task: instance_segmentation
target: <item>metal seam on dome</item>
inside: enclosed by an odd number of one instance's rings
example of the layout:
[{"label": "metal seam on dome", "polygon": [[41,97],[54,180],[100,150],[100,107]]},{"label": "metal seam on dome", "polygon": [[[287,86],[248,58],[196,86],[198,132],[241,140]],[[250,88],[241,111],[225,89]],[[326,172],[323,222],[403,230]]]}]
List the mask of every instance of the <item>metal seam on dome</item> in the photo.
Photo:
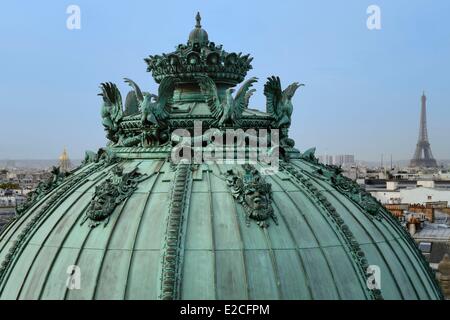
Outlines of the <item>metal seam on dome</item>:
[{"label": "metal seam on dome", "polygon": [[[304,262],[300,252],[300,251],[304,249],[300,249],[297,245],[297,247],[289,250],[295,250],[300,265],[302,269],[305,281],[309,296],[313,299],[314,299],[314,294],[311,288],[311,280],[310,280],[306,271],[305,262]],[[278,216],[284,223],[293,243],[296,244],[298,243],[297,242],[290,227],[285,218],[281,213],[281,211],[276,202],[274,200],[273,204],[275,208],[276,208],[278,212]]]},{"label": "metal seam on dome", "polygon": [[[376,244],[382,244],[380,243],[388,244],[389,242],[387,239],[376,226],[377,225],[374,225],[381,235],[383,235],[384,241],[375,241],[371,234],[370,233],[364,226],[356,217],[348,207],[348,206],[332,193],[328,192],[336,201],[340,204],[352,215],[355,220],[361,227],[366,233],[367,235],[372,241],[369,243],[360,244],[360,245],[373,244],[377,251],[389,270],[391,275],[394,275],[393,268],[392,270],[391,266],[385,258],[380,247]],[[403,294],[400,285],[400,283],[394,279],[396,284],[396,286],[399,292],[403,299]],[[350,202],[354,205],[356,205],[354,202]],[[396,240],[395,236],[393,240]],[[391,246],[391,250],[393,250],[392,248]]]},{"label": "metal seam on dome", "polygon": [[[98,271],[96,275],[94,290],[93,289],[91,301],[96,299],[97,291],[99,283],[99,276],[102,271],[105,260],[108,250],[109,245],[121,215],[122,215],[123,211],[128,203],[128,202],[132,195],[129,196],[123,200],[124,201],[118,205],[114,210],[116,212],[120,205],[120,209],[119,212],[115,215],[115,219],[112,223],[112,227],[105,244],[105,248],[103,251],[103,253]],[[141,161],[134,166],[135,168],[139,168],[139,165],[143,162]]]},{"label": "metal seam on dome", "polygon": [[[24,286],[29,274],[29,272],[34,264],[41,250],[44,246],[41,246],[34,256],[30,265],[27,273],[23,280],[18,293],[17,296],[18,299]],[[47,240],[51,232],[48,232],[44,240],[44,242]],[[69,195],[65,195],[64,200],[66,200],[67,199]],[[49,273],[47,273],[46,275],[46,279],[48,277]],[[29,239],[29,242],[32,238],[32,235]],[[78,199],[83,195],[81,195],[76,199]],[[73,203],[74,204],[73,202],[69,208],[72,207]],[[61,219],[64,215],[63,215],[59,218]],[[76,187],[78,188],[81,184]],[[53,228],[57,225],[55,223],[55,225]],[[47,218],[49,215],[48,213]],[[29,243],[28,241],[27,246]]]},{"label": "metal seam on dome", "polygon": [[423,255],[418,247],[418,245],[412,238],[408,233],[392,215],[383,206],[381,209],[384,216],[389,224],[395,229],[399,231],[407,245],[409,245],[413,252],[415,252],[416,256],[421,262],[422,267],[424,268],[424,272],[428,274],[432,280],[435,285],[435,291],[443,300],[444,297],[439,284],[436,278],[434,271],[433,271]]},{"label": "metal seam on dome", "polygon": [[[274,179],[272,179],[283,191],[285,195],[289,198],[292,203],[297,209],[298,212],[303,218],[317,244],[319,244],[319,248],[318,248],[322,255],[322,256],[326,263],[329,270],[329,273],[333,280],[333,284],[335,288],[336,293],[339,299],[341,298],[341,293],[340,295],[339,289],[335,280],[335,277],[326,255],[325,254],[322,246],[320,246],[320,242],[319,239],[313,231],[313,229],[309,221],[306,216],[301,209],[294,200],[286,189],[282,187],[282,186],[279,182]],[[280,166],[283,171],[283,167],[284,163],[280,163]]]},{"label": "metal seam on dome", "polygon": [[[374,224],[373,224],[385,240],[386,241],[372,241],[372,243],[376,249],[389,270],[393,278],[396,285],[398,291],[404,300],[401,283],[395,279],[395,274],[393,269],[385,258],[381,248],[377,244],[383,243],[389,246],[394,255],[398,257],[397,253],[392,247],[390,243],[378,227]],[[330,195],[344,207],[347,211],[351,213],[354,218],[361,226],[365,230],[367,235],[369,236],[371,240],[374,240],[370,233],[359,221],[348,207],[339,199],[334,195],[330,193]],[[408,278],[412,286],[414,287],[414,284],[408,276]],[[417,297],[419,297],[418,292],[414,289]],[[397,239],[395,238],[392,240],[396,241]],[[401,262],[403,268],[405,267]]]},{"label": "metal seam on dome", "polygon": [[[78,200],[73,201],[69,208],[66,210],[66,214],[70,208],[84,195],[93,187],[97,184],[97,182],[104,178],[108,174],[105,172],[100,172],[93,182],[91,186],[84,191],[77,199]],[[80,212],[80,214],[76,218],[74,222],[70,227],[68,231],[63,238],[61,243],[64,244],[73,228],[78,225],[78,221],[82,218],[89,205],[89,202]],[[58,255],[61,249],[66,248],[62,245],[59,246],[57,246],[58,250],[53,257],[49,270],[46,275],[46,279],[43,286],[41,288],[39,295],[40,300],[45,289],[45,285]],[[60,223],[65,214],[59,218],[54,227]],[[45,242],[51,233],[49,232],[44,240]],[[78,249],[77,247],[73,249]],[[22,286],[25,283],[23,282]],[[34,259],[33,262],[34,264]],[[31,265],[30,268],[31,270]]]},{"label": "metal seam on dome", "polygon": [[[245,289],[247,298],[248,300],[250,296],[248,282],[247,266],[244,252],[244,242],[242,233],[242,229],[241,225],[239,221],[239,214],[237,209],[237,205],[236,200],[235,202],[233,198],[231,195],[231,200],[233,204],[234,211],[233,220],[236,224],[237,232],[239,236],[239,240],[241,245],[241,249],[238,250],[241,252],[243,270],[244,274],[244,278],[246,290]],[[215,163],[218,170],[221,176],[224,174],[217,163]]]},{"label": "metal seam on dome", "polygon": [[[402,269],[405,270],[405,266],[397,253],[397,250],[394,250],[390,241],[387,240],[386,233],[381,231],[380,227],[378,227],[377,223],[373,223],[373,226],[378,230],[380,234],[385,240],[385,242],[390,249],[397,258],[397,260],[400,264]],[[408,279],[418,299],[420,296],[415,287],[413,282],[408,273],[406,273]],[[389,233],[393,236],[392,232],[387,228],[385,228]],[[394,237],[394,241],[398,243],[398,238]],[[407,259],[409,259],[409,255],[405,253],[407,257]],[[346,194],[342,194],[348,198]],[[422,279],[419,277],[422,283],[423,285]],[[393,275],[395,274],[391,272],[392,276]],[[400,289],[402,286],[401,287],[399,282]],[[383,221],[377,220],[381,222]]]},{"label": "metal seam on dome", "polygon": [[[338,248],[344,246],[340,244],[334,245],[328,245],[309,247],[302,247],[302,248],[295,246],[296,247],[280,248],[276,248],[273,250],[278,251],[303,250],[308,250],[321,248]],[[229,248],[225,249],[216,249],[215,252],[233,252],[242,250],[245,251],[264,251],[267,249],[256,248],[236,249]],[[38,244],[29,242],[27,245],[37,247],[51,248],[74,249],[79,249],[78,247],[68,246],[64,246],[48,245],[42,246]],[[208,252],[213,251],[209,249],[195,248],[191,248],[189,249],[185,249],[186,252],[198,252],[203,251]],[[154,252],[160,249],[136,249],[135,252]],[[117,248],[110,248],[106,251],[132,251],[131,249]],[[375,241],[377,242],[361,243],[359,244],[363,246],[374,244],[372,243],[383,244],[387,241]],[[86,250],[97,251],[103,251],[106,249],[97,248],[85,248]]]},{"label": "metal seam on dome", "polygon": [[[4,279],[8,270],[12,262],[14,265],[17,260],[14,260],[15,257],[22,244],[31,231],[38,224],[40,220],[50,207],[60,200],[61,196],[70,189],[75,186],[86,177],[93,172],[94,172],[97,166],[93,166],[85,171],[77,175],[72,179],[66,183],[62,184],[60,189],[51,194],[51,195],[42,206],[30,221],[18,236],[18,240],[15,240],[14,244],[10,248],[8,253],[0,267],[0,296],[3,291],[4,287]],[[104,164],[99,164],[100,166]]]},{"label": "metal seam on dome", "polygon": [[163,249],[160,289],[159,299],[166,300],[173,300],[177,298],[177,288],[180,280],[179,277],[180,267],[179,263],[180,255],[180,245],[181,231],[186,194],[186,190],[191,180],[191,175],[190,173],[191,165],[187,164],[178,164],[175,171],[174,181],[170,198],[171,199],[167,221],[167,232],[164,241]]},{"label": "metal seam on dome", "polygon": [[[73,265],[78,265],[79,260],[82,253],[85,245],[88,240],[93,229],[94,228],[88,228],[88,232],[86,236],[83,240],[80,247],[74,249],[78,249],[78,252],[74,262]],[[68,287],[66,287],[64,293],[63,299],[66,300],[69,291]],[[82,218],[85,212],[83,211],[81,212],[80,213],[78,218],[77,216],[77,222],[78,220],[78,219]],[[114,165],[119,165],[120,163],[116,164]],[[109,166],[107,163],[107,167]]]},{"label": "metal seam on dome", "polygon": [[135,232],[134,239],[132,247],[129,261],[127,274],[125,283],[125,287],[124,291],[123,298],[126,299],[129,286],[128,286],[132,265],[134,258],[134,253],[136,252],[135,248],[139,234],[140,229],[142,224],[142,220],[146,211],[149,201],[153,193],[152,192],[160,175],[162,167],[163,167],[165,163],[164,159],[157,162],[156,167],[154,172],[156,172],[155,178],[148,192],[141,215],[140,215]]},{"label": "metal seam on dome", "polygon": [[[328,258],[323,249],[327,247],[328,246],[324,246],[320,245],[320,242],[318,237],[316,237],[314,230],[308,220],[307,216],[303,213],[301,213],[303,215],[304,219],[311,231],[311,233],[318,244],[318,248],[327,264],[329,271],[330,269],[330,274],[333,280],[333,282],[336,288],[336,292],[338,296],[339,299],[341,299],[341,294],[337,285],[333,271],[332,272],[333,269],[330,264]],[[282,188],[287,196],[297,209],[300,213],[302,210],[297,205],[293,198],[289,195],[287,191]],[[321,207],[316,205],[312,200],[311,203],[319,212]],[[281,184],[274,179],[273,180],[281,187]],[[339,237],[336,233],[336,236],[339,240]],[[333,230],[331,226],[329,227]]]},{"label": "metal seam on dome", "polygon": [[[359,272],[363,279],[367,280],[368,276],[366,272],[367,267],[369,266],[364,252],[361,247],[361,244],[357,242],[351,231],[347,227],[344,231],[344,222],[332,204],[325,198],[320,198],[319,196],[318,200],[322,204],[323,208],[329,215],[337,226],[339,231],[346,241],[347,246],[352,254],[352,257],[359,269]],[[290,164],[294,170],[294,179],[305,185],[308,189],[312,189],[312,183],[308,181],[304,181],[300,178],[300,174],[294,164]],[[380,290],[368,290],[367,286],[365,286],[366,292],[369,292],[373,299],[383,299],[382,295]],[[310,173],[300,169],[300,171],[311,179],[313,179]],[[307,179],[305,176],[303,180]],[[318,189],[314,187],[316,191]]]},{"label": "metal seam on dome", "polygon": [[[312,166],[317,169],[315,173],[309,173],[310,175],[314,175],[317,179],[329,181],[333,187],[345,196],[359,207],[363,209],[362,211],[370,220],[374,219],[381,220],[383,217],[381,206],[378,200],[374,198],[371,194],[362,189],[356,182],[342,175],[340,167],[322,164],[314,156],[314,154],[311,154],[307,157],[302,157],[302,159]],[[301,168],[293,164],[297,169],[302,170]],[[374,210],[369,213],[369,208]]]},{"label": "metal seam on dome", "polygon": [[260,228],[263,233],[264,233],[266,244],[268,248],[270,258],[275,278],[277,291],[278,296],[280,300],[283,300],[283,293],[281,289],[281,283],[280,276],[276,260],[276,255],[275,257],[274,251],[272,247],[272,243],[270,238],[268,232],[267,228]]},{"label": "metal seam on dome", "polygon": [[[276,284],[278,294],[280,299],[283,299],[283,293],[281,287],[280,272],[279,274],[278,266],[276,262],[277,260],[272,247],[272,242],[268,231],[267,228],[263,228],[263,232],[265,237],[266,244],[269,250],[269,253],[271,260],[275,278],[277,283]],[[274,201],[272,201],[271,204],[272,205]]]},{"label": "metal seam on dome", "polygon": [[[386,259],[381,248],[377,245],[382,243],[384,244],[388,243],[387,239],[383,236],[384,240],[386,241],[375,241],[371,234],[370,233],[364,226],[356,217],[348,207],[348,206],[333,194],[331,193],[329,194],[340,204],[352,215],[355,220],[361,227],[365,231],[367,235],[372,241],[373,242],[367,243],[360,243],[361,247],[362,245],[373,244],[376,250],[379,254],[381,258],[382,259],[389,270],[391,275],[392,275],[398,291],[401,297],[404,298],[403,293],[401,289],[400,284],[394,277],[394,272],[391,266]],[[356,206],[355,202],[351,202],[352,204]],[[367,217],[367,214],[363,216]],[[379,230],[378,231],[381,233]]]},{"label": "metal seam on dome", "polygon": [[425,273],[428,274],[434,284],[434,290],[441,298],[443,301],[444,296],[440,288],[440,285],[433,270],[431,269],[430,265],[426,262],[425,258],[419,249],[418,246],[406,231],[393,217],[390,213],[385,211],[387,209],[382,208],[385,216],[389,214],[389,218],[385,220],[397,230],[400,230],[400,232],[403,236],[402,238],[405,242],[411,249],[416,255],[416,256],[420,261]]},{"label": "metal seam on dome", "polygon": [[[214,229],[214,213],[213,196],[211,178],[211,174],[214,174],[213,169],[209,167],[208,163],[207,165],[207,175],[206,173],[208,184],[208,193],[210,209],[210,215],[211,239],[211,243],[213,259],[213,275],[214,295],[214,299],[217,299],[217,270],[216,265],[217,261],[216,256],[216,250],[217,246],[216,241]],[[249,293],[249,289],[248,287],[248,291]]]},{"label": "metal seam on dome", "polygon": [[[88,232],[84,239],[83,240],[80,246],[80,248],[74,248],[79,250],[77,254],[74,262],[73,265],[78,265],[79,261],[79,260],[84,249],[84,247],[89,238],[91,233],[93,230],[93,228],[88,228]],[[69,292],[69,289],[66,287],[64,292],[63,299],[66,300]],[[85,212],[83,211],[82,211],[79,216],[78,219],[82,217]]]},{"label": "metal seam on dome", "polygon": [[[374,226],[379,232],[385,240],[381,243],[386,243],[390,248],[393,253],[397,258],[397,260],[401,265],[402,269],[405,269],[402,258],[401,260],[396,251],[392,246],[391,242],[387,240],[384,232],[382,232],[375,222]],[[417,297],[419,298],[419,295],[414,285],[414,282],[407,273],[407,277]],[[393,236],[393,240],[399,244],[399,237],[395,237],[393,233],[388,228],[384,228]],[[350,212],[351,212],[343,202],[334,195],[332,195],[334,198]],[[388,266],[391,271],[391,274],[394,275],[386,260],[384,259],[384,255],[382,254],[381,249],[377,249],[385,261],[386,265]],[[411,263],[411,264],[415,270],[414,264],[411,261],[410,255],[404,252],[406,257]],[[380,220],[382,219],[377,219],[383,226],[383,221],[385,221],[388,219]],[[398,284],[399,292],[401,287],[400,282],[396,281]],[[425,287],[422,277],[419,277],[420,280]],[[340,193],[347,197],[349,197],[344,193]],[[373,239],[367,231],[367,233],[371,239]],[[374,244],[378,243],[380,242],[373,241]],[[430,294],[427,292],[428,296]],[[351,202],[356,204],[353,201]],[[386,218],[385,216],[382,217]]]},{"label": "metal seam on dome", "polygon": [[[82,192],[80,196],[74,201],[70,205],[65,211],[65,213],[61,215],[57,222],[53,226],[51,231],[47,233],[43,243],[47,241],[54,228],[58,225],[67,213],[76,203],[80,198],[86,194],[88,190],[98,182],[104,175],[99,174],[95,179],[95,180],[91,186]],[[54,254],[48,270],[45,275],[45,279],[39,293],[38,299],[41,299],[51,271],[56,260],[62,248],[61,246],[57,246],[57,252]],[[29,272],[34,264],[35,261],[41,249],[39,249],[35,256],[35,257],[30,265],[29,270],[27,273],[27,277]],[[22,283],[22,285],[17,297],[19,297],[26,280],[26,277]],[[63,244],[70,233],[67,231],[62,241]],[[83,214],[89,205],[89,202],[81,211]],[[75,224],[70,225],[70,230],[72,230]],[[81,215],[75,220],[78,220]],[[43,245],[41,248],[46,246]]]},{"label": "metal seam on dome", "polygon": [[[376,245],[375,247],[379,253],[382,259],[386,265],[389,270],[391,275],[395,275],[390,265],[383,254],[381,249]],[[291,165],[296,168],[296,169],[301,171],[311,179],[313,179],[312,175],[311,174],[301,169],[299,166],[292,163]],[[395,284],[400,295],[403,300],[404,298],[403,293],[401,289],[400,284],[394,279]],[[333,195],[332,195],[338,202],[346,208],[348,212],[349,212],[354,216],[351,212],[352,212],[343,202],[338,199]],[[374,244],[376,243],[373,238],[367,230],[363,227],[361,223],[360,223]],[[351,201],[352,204],[359,208],[362,206],[358,205],[355,201]],[[335,188],[338,192],[347,198],[348,198],[346,195]],[[364,215],[364,216],[371,220],[369,215],[365,214]],[[367,273],[364,273],[364,276],[367,277]],[[320,185],[322,184],[318,182],[316,182]],[[359,222],[360,221],[355,218],[358,222],[359,224]]]},{"label": "metal seam on dome", "polygon": [[[360,275],[367,281],[368,277],[366,270],[368,266],[365,254],[351,232],[348,227],[344,230],[344,224],[342,219],[336,210],[326,198],[322,199],[318,197],[319,202],[324,210],[337,226],[337,228],[345,240],[345,242],[352,255],[353,260],[358,267]],[[288,163],[282,163],[282,169],[287,171],[295,180],[299,182],[314,196],[314,190],[318,190],[312,184],[308,184],[307,182],[300,172],[298,172],[294,166]],[[366,287],[366,292],[368,292],[372,298],[376,300],[383,299],[381,291],[377,290],[370,290]]]},{"label": "metal seam on dome", "polygon": [[[388,223],[393,227],[399,231],[403,236],[403,240],[417,253],[419,258],[422,262],[422,266],[426,269],[424,272],[429,274],[432,279],[435,279],[435,276],[432,271],[430,267],[423,256],[420,252],[416,244],[407,233],[404,229],[380,203],[375,199],[379,206],[379,218],[375,220],[381,221],[383,220]],[[371,220],[371,216],[367,214],[364,209],[360,204],[356,202],[346,193],[341,192],[335,188],[339,192],[352,202],[354,204],[362,208],[362,212]],[[321,167],[327,169],[327,166],[319,163],[311,163],[309,160],[308,163],[317,165],[315,167]],[[303,170],[297,165],[293,164],[293,166],[300,170]],[[348,207],[335,197],[343,206],[347,208]],[[382,254],[380,249],[377,249],[384,260],[384,256]],[[388,264],[386,260],[386,265],[390,268]],[[437,286],[438,285],[436,280],[434,280]],[[391,246],[391,250],[396,254],[392,248]],[[410,256],[406,254],[409,260]],[[399,285],[397,286],[401,292]],[[378,227],[379,232],[382,234]],[[373,198],[370,194],[368,195]],[[352,211],[346,209],[350,212]],[[422,283],[424,281],[421,279]],[[414,288],[415,292],[417,290]]]}]

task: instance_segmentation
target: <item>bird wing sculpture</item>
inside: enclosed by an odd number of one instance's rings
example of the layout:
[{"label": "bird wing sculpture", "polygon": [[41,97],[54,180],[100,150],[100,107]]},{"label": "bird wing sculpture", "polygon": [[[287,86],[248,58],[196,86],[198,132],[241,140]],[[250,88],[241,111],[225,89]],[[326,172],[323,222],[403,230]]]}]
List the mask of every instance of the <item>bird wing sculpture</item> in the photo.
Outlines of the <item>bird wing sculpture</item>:
[{"label": "bird wing sculpture", "polygon": [[129,91],[126,97],[125,102],[125,110],[124,114],[125,116],[134,115],[138,113],[139,113],[139,102],[137,99],[135,91]]},{"label": "bird wing sculpture", "polygon": [[140,104],[142,103],[143,99],[144,99],[143,94],[139,87],[135,82],[130,79],[126,78],[124,78],[124,82],[130,85],[133,89],[135,93],[136,98]]},{"label": "bird wing sculpture", "polygon": [[102,92],[97,95],[102,96],[104,103],[102,110],[102,116],[105,120],[110,119],[112,123],[110,124],[112,125],[116,124],[122,117],[123,113],[122,104],[122,98],[120,92],[115,84],[110,82],[101,83],[100,87]]},{"label": "bird wing sculpture", "polygon": [[[296,91],[299,87],[304,86],[304,84],[299,84],[298,82],[294,82],[285,89],[282,93],[282,102],[286,103],[287,104],[291,104],[291,100],[294,95]],[[289,118],[291,117],[292,113],[292,107],[288,110],[288,114]]]},{"label": "bird wing sculpture", "polygon": [[116,85],[110,82],[102,83],[100,85],[102,92],[97,94],[103,98],[103,103],[101,111],[102,123],[105,128],[107,132],[107,138],[114,143],[118,142],[119,138],[118,134],[119,128],[119,123],[123,117],[122,100],[121,94]]},{"label": "bird wing sculpture", "polygon": [[201,91],[205,97],[206,102],[210,108],[210,110],[214,118],[218,119],[222,115],[223,111],[223,106],[219,98],[216,85],[210,77],[206,76],[202,76],[197,78]]},{"label": "bird wing sculpture", "polygon": [[209,77],[203,76],[198,78],[198,81],[200,88],[206,99],[208,105],[214,118],[219,119],[219,124],[221,125],[230,120],[237,121],[239,120],[244,109],[248,107],[249,100],[254,90],[249,91],[249,89],[257,80],[257,78],[251,78],[244,83],[238,91],[234,99],[230,96],[234,89],[230,88],[226,90],[226,98],[221,102],[217,92],[216,83]]},{"label": "bird wing sculpture", "polygon": [[277,120],[281,112],[279,109],[281,102],[282,93],[281,86],[280,78],[273,76],[269,77],[264,87],[264,94],[266,97],[266,112],[273,116]]},{"label": "bird wing sculpture", "polygon": [[152,111],[152,106],[153,102],[151,100],[158,97],[149,93],[142,93],[140,88],[132,79],[124,78],[125,83],[129,84],[133,88],[137,100],[139,105],[139,110],[142,114],[142,123],[151,122],[149,123],[157,124],[157,120]]},{"label": "bird wing sculpture", "polygon": [[166,109],[166,105],[169,99],[172,95],[174,90],[177,79],[172,77],[165,77],[161,82],[158,91],[158,96],[151,94],[147,92],[142,93],[138,85],[133,81],[127,78],[124,79],[126,83],[127,83],[134,89],[136,97],[139,102],[140,110],[142,112],[142,116],[143,122],[148,122],[157,125],[161,125],[163,121],[167,119],[168,115],[169,115]]},{"label": "bird wing sculpture", "polygon": [[[248,106],[248,102],[252,93],[251,94],[249,90],[257,80],[257,77],[253,77],[245,81],[236,94],[235,99],[234,97],[233,112],[233,120],[238,120],[241,118],[243,110]],[[246,94],[250,93],[248,96]]]},{"label": "bird wing sculpture", "polygon": [[155,105],[154,112],[156,118],[160,121],[166,120],[169,115],[167,111],[166,106],[169,100],[172,96],[175,88],[175,84],[177,83],[178,79],[173,77],[165,77],[160,83],[158,90],[157,104]]},{"label": "bird wing sculpture", "polygon": [[253,94],[256,90],[257,89],[253,89],[249,90],[245,95],[244,100],[244,108],[247,109],[248,109],[250,99]]},{"label": "bird wing sculpture", "polygon": [[281,86],[281,82],[279,77],[271,76],[273,77],[269,77],[264,87],[264,94],[266,97],[266,110],[275,120],[275,125],[280,126],[284,124],[290,124],[290,120],[292,113],[292,105],[291,100],[296,91],[300,86],[304,86],[304,84],[300,84],[296,82],[291,84],[282,92]]}]

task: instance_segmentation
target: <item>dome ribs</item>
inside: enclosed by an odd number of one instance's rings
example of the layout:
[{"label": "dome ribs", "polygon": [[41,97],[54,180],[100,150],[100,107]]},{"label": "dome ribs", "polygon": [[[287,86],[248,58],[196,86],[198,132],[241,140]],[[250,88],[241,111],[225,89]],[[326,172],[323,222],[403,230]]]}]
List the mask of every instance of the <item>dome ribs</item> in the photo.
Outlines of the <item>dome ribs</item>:
[{"label": "dome ribs", "polygon": [[187,164],[178,164],[175,170],[175,176],[170,199],[170,203],[169,214],[167,220],[167,231],[163,246],[163,252],[160,289],[161,291],[159,298],[163,300],[172,300],[177,299],[178,293],[178,289],[181,266],[181,254],[180,249],[182,236],[183,212],[186,206],[186,196],[191,179],[191,165]]},{"label": "dome ribs", "polygon": [[[401,279],[396,279],[395,270],[400,269],[395,266],[391,265],[394,260],[386,259],[383,253],[384,248],[381,248],[377,241],[371,233],[364,224],[360,223],[361,227],[365,230],[368,236],[374,244],[378,253],[385,264],[387,268],[392,275],[394,279],[395,285],[402,299],[406,299],[405,294],[407,295],[407,292],[403,293],[405,286],[406,288],[404,281]],[[391,251],[396,257],[395,262],[398,262],[401,270],[406,270],[405,266],[403,262],[411,259],[408,253],[406,253],[406,258],[402,259],[399,255],[399,251],[394,249],[390,241],[386,236],[389,232],[395,239],[395,234],[392,233],[392,231],[382,231],[379,225],[381,223],[385,220],[377,219],[374,221],[379,221],[379,223],[373,223],[373,225],[382,237],[383,239],[383,243],[387,245]],[[331,194],[340,204],[346,208],[348,212],[351,212],[355,219],[358,221],[360,220],[354,215],[352,210],[337,197]],[[412,279],[407,275],[407,280],[415,294],[418,299],[420,296],[415,287]],[[350,200],[353,200],[344,193],[343,194],[338,188],[337,191],[345,196]],[[371,219],[371,215],[366,213],[364,216]],[[358,203],[352,202],[354,205],[359,206]],[[365,214],[363,206],[361,207],[362,210]],[[422,282],[422,279],[419,280]]]},{"label": "dome ribs", "polygon": [[[13,266],[16,260],[14,258],[23,250],[24,246],[28,243],[27,238],[30,239],[30,235],[34,229],[36,229],[39,223],[51,207],[61,201],[61,196],[63,195],[79,183],[85,181],[84,179],[92,173],[96,171],[98,167],[103,165],[103,163],[93,165],[85,171],[73,176],[64,183],[62,184],[60,188],[55,190],[45,201],[43,205],[37,211],[33,212],[34,216],[25,226],[25,227],[17,236],[9,250],[7,255],[0,265],[0,286],[4,282],[9,268]],[[0,287],[0,296],[3,291],[4,286]],[[22,217],[23,221],[26,219],[23,215]],[[18,219],[17,222],[22,219]]]},{"label": "dome ribs", "polygon": [[[54,267],[55,263],[58,259],[61,252],[67,239],[67,236],[71,233],[67,233],[65,238],[63,239],[61,244],[58,248],[57,253],[50,260],[48,272],[46,274],[44,283],[40,289],[39,295],[39,299],[42,299],[45,291],[47,282]],[[66,212],[67,212],[78,202],[81,197],[87,193],[90,188],[87,188],[77,199],[77,200],[72,203]],[[97,174],[96,178],[92,178],[93,185],[94,184],[101,180],[107,173]],[[58,221],[54,226],[56,227],[60,224],[63,219],[65,215],[62,215]],[[48,239],[52,233],[53,230],[47,234],[44,244]],[[22,286],[18,295],[17,296],[19,297],[25,283],[23,280]],[[70,230],[73,230],[77,225],[76,223],[71,225]],[[88,208],[86,207],[80,212],[83,212]],[[82,217],[82,215],[77,217],[77,220]],[[31,270],[33,265],[28,268]],[[40,250],[45,247],[43,246],[39,250],[40,253]],[[28,277],[29,272],[27,272]]]},{"label": "dome ribs", "polygon": [[[318,169],[312,175],[331,184],[337,191],[343,195],[358,207],[359,207],[366,217],[371,220],[379,221],[379,223],[386,224],[403,235],[403,241],[415,254],[421,263],[419,264],[423,272],[432,278],[436,285],[435,288],[439,287],[433,271],[420,251],[416,243],[408,233],[392,215],[384,208],[382,204],[369,193],[363,190],[353,181],[345,177],[341,173],[340,168],[334,166],[326,165],[319,163],[316,158],[302,159],[313,165]],[[383,231],[375,224],[374,224],[377,229],[384,237],[392,251],[398,258],[397,259],[404,269],[403,263],[398,254],[387,240]],[[410,261],[412,266],[417,267],[415,263],[411,261],[412,256],[407,252],[405,252],[406,258]],[[410,280],[413,290],[418,294],[411,279]],[[401,293],[401,283],[396,285]],[[377,249],[383,258],[382,249]],[[393,270],[390,268],[390,273],[394,274]],[[386,260],[386,265],[391,268],[388,263]],[[419,279],[423,284],[423,278]],[[434,294],[440,294],[437,290]],[[297,168],[299,167],[293,164]],[[369,232],[367,234],[371,236]]]},{"label": "dome ribs", "polygon": [[[358,268],[358,271],[361,277],[367,281],[369,280],[369,276],[366,271],[369,266],[366,256],[359,244],[354,237],[354,236],[339,214],[325,197],[317,197],[317,199],[320,205],[336,225],[339,232],[344,239],[347,246],[355,263]],[[318,189],[291,164],[283,162],[281,165],[283,171],[287,172],[295,180],[301,183],[309,193],[315,196],[319,193]],[[371,297],[376,300],[384,300],[380,290],[376,289],[371,290],[367,288]]]},{"label": "dome ribs", "polygon": [[[316,233],[310,218],[303,210],[304,210],[283,185],[284,184],[276,180],[281,179],[278,175],[272,176],[272,181],[276,183],[281,189],[284,194],[294,206],[296,210],[301,216],[307,227],[310,231],[319,252],[318,256],[320,256],[325,264],[328,272],[331,278],[330,285],[327,291],[332,292],[332,287],[337,295],[332,297],[328,296],[325,297],[320,294],[316,296],[315,292],[308,286],[310,296],[314,299],[334,299],[335,296],[338,299],[342,299],[342,292],[340,292],[339,287],[336,281],[336,275],[329,259],[324,250],[325,246],[324,246],[320,237]],[[306,267],[308,265],[303,263],[303,259],[308,262],[308,259],[305,254],[298,252],[299,259],[302,266],[305,271],[305,273],[308,283],[314,285],[314,277],[309,275]],[[280,163],[280,171],[284,173],[287,178],[282,180],[289,180],[292,182],[296,181],[290,173],[286,171],[284,166],[290,164]],[[312,201],[311,202],[317,210],[321,208],[318,205]],[[305,190],[303,184],[301,189],[304,194],[309,190]],[[295,240],[298,246],[300,244]],[[297,183],[296,187],[300,187]],[[302,175],[298,174],[299,178]]]},{"label": "dome ribs", "polygon": [[[443,293],[440,289],[439,283],[436,277],[435,271],[431,268],[429,264],[420,250],[417,243],[413,239],[409,234],[392,215],[383,206],[382,211],[385,218],[385,222],[402,235],[402,239],[406,244],[414,253],[416,258],[420,261],[420,265],[423,271],[431,278],[435,285],[434,287],[436,295],[440,296],[440,299],[444,299]],[[407,254],[408,259],[413,258]],[[410,262],[414,265],[414,262]],[[422,277],[420,281],[423,281]]]}]

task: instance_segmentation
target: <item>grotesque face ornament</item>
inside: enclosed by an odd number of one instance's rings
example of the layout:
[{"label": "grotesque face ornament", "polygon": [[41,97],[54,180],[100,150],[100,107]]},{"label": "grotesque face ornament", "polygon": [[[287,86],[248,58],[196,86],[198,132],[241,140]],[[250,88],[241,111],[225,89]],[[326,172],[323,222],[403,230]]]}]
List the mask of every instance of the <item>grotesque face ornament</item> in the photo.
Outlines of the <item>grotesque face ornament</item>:
[{"label": "grotesque face ornament", "polygon": [[149,177],[138,172],[138,166],[128,173],[124,173],[124,169],[122,165],[116,165],[112,170],[108,177],[99,185],[96,186],[94,193],[83,220],[82,219],[81,226],[89,219],[89,227],[94,228],[103,222],[105,227],[108,224],[110,217],[117,206],[119,204],[126,199],[136,190],[139,183]]},{"label": "grotesque face ornament", "polygon": [[258,171],[251,165],[245,164],[247,165],[243,165],[244,172],[237,173],[232,170],[227,172],[227,182],[235,199],[243,206],[246,214],[246,222],[248,227],[250,223],[250,219],[255,220],[259,226],[263,228],[268,227],[267,219],[272,218],[277,225],[277,220],[271,205],[271,185],[267,183]]}]

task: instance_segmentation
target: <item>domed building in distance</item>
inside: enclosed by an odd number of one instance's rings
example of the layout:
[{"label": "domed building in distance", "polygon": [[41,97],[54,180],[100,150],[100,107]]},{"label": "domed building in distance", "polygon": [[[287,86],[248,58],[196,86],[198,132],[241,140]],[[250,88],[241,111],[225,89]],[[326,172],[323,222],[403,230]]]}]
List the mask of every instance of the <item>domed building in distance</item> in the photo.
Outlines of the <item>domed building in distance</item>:
[{"label": "domed building in distance", "polygon": [[[300,153],[289,136],[294,96],[301,84],[295,83],[283,88],[279,77],[270,76],[263,89],[268,103],[266,113],[250,108],[255,78],[245,79],[253,61],[251,56],[227,52],[210,40],[197,14],[197,23],[186,44],[180,44],[174,52],[147,57],[145,61],[159,87],[157,95],[146,92],[130,79],[124,79],[132,87],[123,104],[121,94],[114,83],[101,83],[102,121],[109,143],[97,152],[87,152],[83,165],[67,173],[54,169],[52,179],[42,183],[19,210],[16,218],[0,235],[0,299],[441,299],[442,295],[431,270],[411,238],[394,218],[373,198],[356,184],[342,175],[339,168],[320,164],[314,155],[314,148]],[[229,144],[228,134],[236,135]]]}]

